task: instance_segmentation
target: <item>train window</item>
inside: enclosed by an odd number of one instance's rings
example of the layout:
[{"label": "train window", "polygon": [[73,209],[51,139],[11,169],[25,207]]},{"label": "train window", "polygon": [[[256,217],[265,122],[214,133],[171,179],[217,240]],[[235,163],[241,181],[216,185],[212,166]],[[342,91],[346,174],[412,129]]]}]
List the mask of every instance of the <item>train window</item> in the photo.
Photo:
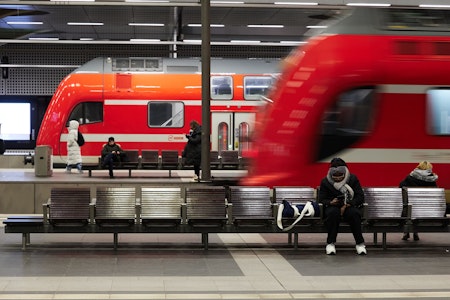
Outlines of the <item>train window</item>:
[{"label": "train window", "polygon": [[428,31],[430,30],[435,31],[450,31],[448,24],[448,20],[450,16],[449,12],[444,10],[410,9],[384,9],[383,14],[382,27],[387,30]]},{"label": "train window", "polygon": [[229,138],[229,128],[227,123],[226,122],[222,122],[218,124],[218,133],[219,131],[218,140],[218,150],[220,154],[222,150],[228,150]]},{"label": "train window", "polygon": [[375,105],[375,90],[371,87],[363,87],[345,92],[339,95],[331,108],[325,111],[322,121],[320,146],[319,151],[319,160],[324,159],[342,150],[347,148],[361,138],[369,134],[372,128]]},{"label": "train window", "polygon": [[72,111],[66,125],[68,127],[69,120],[77,120],[80,124],[85,124],[101,122],[103,121],[103,103],[99,102],[82,102],[77,105]]},{"label": "train window", "polygon": [[239,124],[239,145],[238,149],[239,151],[239,155],[241,155],[246,152],[249,151],[250,145],[250,127],[248,123],[247,122],[243,122]]},{"label": "train window", "polygon": [[149,119],[148,121],[149,127],[175,127],[180,128],[184,126],[184,106],[183,102],[152,102],[154,101],[148,103],[148,113]]},{"label": "train window", "polygon": [[244,76],[244,100],[260,100],[262,96],[266,95],[269,89],[273,83],[273,78],[269,76]]},{"label": "train window", "polygon": [[139,71],[146,72],[162,72],[162,58],[114,58],[112,61],[112,70],[118,72],[131,71],[135,72]]},{"label": "train window", "polygon": [[435,135],[450,135],[450,89],[432,89],[427,92],[427,102],[428,110],[427,108],[428,116],[427,121],[428,133]]},{"label": "train window", "polygon": [[230,76],[211,76],[211,99],[214,100],[231,100],[233,96],[233,89],[232,91],[233,84],[232,77]]}]

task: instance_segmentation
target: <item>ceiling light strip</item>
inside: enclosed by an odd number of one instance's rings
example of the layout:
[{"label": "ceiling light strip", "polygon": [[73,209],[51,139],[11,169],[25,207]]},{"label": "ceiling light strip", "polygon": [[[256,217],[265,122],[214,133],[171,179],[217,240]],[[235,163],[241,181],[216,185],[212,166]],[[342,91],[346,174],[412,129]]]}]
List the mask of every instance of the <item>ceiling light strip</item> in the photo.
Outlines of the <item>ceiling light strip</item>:
[{"label": "ceiling light strip", "polygon": [[105,24],[101,22],[68,22],[67,25],[72,26],[102,26]]},{"label": "ceiling light strip", "polygon": [[247,25],[247,27],[252,28],[284,28],[284,25],[262,25],[254,24],[251,24]]},{"label": "ceiling light strip", "polygon": [[129,26],[141,26],[158,27],[162,27],[166,26],[162,23],[128,23]]},{"label": "ceiling light strip", "polygon": [[320,4],[316,2],[274,2],[275,5],[290,5],[307,6],[315,6]]},{"label": "ceiling light strip", "polygon": [[7,24],[12,25],[42,25],[43,23],[44,22],[32,21],[8,21]]},{"label": "ceiling light strip", "polygon": [[374,7],[389,7],[392,5],[388,3],[348,3],[345,5],[350,6],[357,6]]}]

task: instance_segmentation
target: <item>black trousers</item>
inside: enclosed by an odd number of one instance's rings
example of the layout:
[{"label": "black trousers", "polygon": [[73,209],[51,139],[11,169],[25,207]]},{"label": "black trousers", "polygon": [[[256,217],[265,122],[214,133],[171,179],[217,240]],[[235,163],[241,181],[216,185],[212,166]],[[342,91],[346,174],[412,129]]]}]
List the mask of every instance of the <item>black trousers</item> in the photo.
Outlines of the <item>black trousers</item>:
[{"label": "black trousers", "polygon": [[355,240],[356,244],[364,243],[364,239],[362,235],[361,222],[361,215],[359,209],[352,206],[346,208],[342,217],[339,209],[341,208],[334,206],[329,206],[325,208],[325,225],[327,229],[328,234],[327,239],[327,244],[336,243],[339,227],[342,220],[348,223]]},{"label": "black trousers", "polygon": [[200,174],[200,165],[194,164],[193,167],[194,167],[194,171],[195,175],[197,175],[199,178]]}]

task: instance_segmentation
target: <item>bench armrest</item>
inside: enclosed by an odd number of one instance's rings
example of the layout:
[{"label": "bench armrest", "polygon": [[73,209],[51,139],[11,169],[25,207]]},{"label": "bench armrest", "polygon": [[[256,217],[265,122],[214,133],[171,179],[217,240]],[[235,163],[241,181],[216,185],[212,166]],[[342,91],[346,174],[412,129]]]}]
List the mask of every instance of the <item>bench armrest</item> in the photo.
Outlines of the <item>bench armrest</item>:
[{"label": "bench armrest", "polygon": [[43,205],[42,203],[43,215],[43,222],[44,224],[48,224],[49,223],[48,220],[48,211],[49,205],[48,203],[44,203]]},{"label": "bench armrest", "polygon": [[226,206],[227,220],[227,224],[231,225],[232,223],[233,225],[233,204],[227,201],[226,202]]},{"label": "bench armrest", "polygon": [[140,198],[136,198],[135,210],[136,218],[136,224],[141,224],[141,213],[142,209],[141,204],[141,200]]},{"label": "bench armrest", "polygon": [[182,203],[181,206],[181,224],[187,224],[187,207],[186,203]]}]

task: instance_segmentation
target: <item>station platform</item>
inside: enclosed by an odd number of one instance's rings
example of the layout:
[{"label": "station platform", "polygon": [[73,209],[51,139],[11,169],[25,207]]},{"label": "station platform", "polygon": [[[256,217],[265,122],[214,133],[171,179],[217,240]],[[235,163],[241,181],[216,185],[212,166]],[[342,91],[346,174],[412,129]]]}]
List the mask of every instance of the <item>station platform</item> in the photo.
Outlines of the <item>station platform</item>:
[{"label": "station platform", "polygon": [[[203,248],[200,234],[119,234],[119,249],[113,250],[111,234],[33,234],[27,250],[21,250],[21,234],[6,234],[0,229],[0,299],[239,299],[450,299],[450,235],[446,233],[421,233],[419,241],[401,241],[402,233],[392,233],[387,236],[388,248],[384,251],[381,246],[373,244],[371,234],[364,234],[368,252],[367,256],[356,255],[352,234],[338,234],[337,255],[328,257],[325,253],[326,234],[313,233],[299,235],[299,249],[294,249],[288,242],[287,234],[210,234],[208,251]],[[99,184],[200,184],[192,182],[193,170],[181,170],[177,177],[170,178],[158,173],[146,173],[129,179],[126,171],[118,171],[116,179],[109,179],[107,172],[97,173],[90,177],[86,174],[65,174],[63,170],[56,169],[51,177],[35,177],[32,170],[0,169],[0,197],[3,201],[6,185],[13,185],[19,195],[20,186],[32,185],[37,186]],[[240,176],[239,171],[216,171],[212,170],[212,175],[218,178]],[[0,217],[4,219],[13,214],[2,211]]]}]

